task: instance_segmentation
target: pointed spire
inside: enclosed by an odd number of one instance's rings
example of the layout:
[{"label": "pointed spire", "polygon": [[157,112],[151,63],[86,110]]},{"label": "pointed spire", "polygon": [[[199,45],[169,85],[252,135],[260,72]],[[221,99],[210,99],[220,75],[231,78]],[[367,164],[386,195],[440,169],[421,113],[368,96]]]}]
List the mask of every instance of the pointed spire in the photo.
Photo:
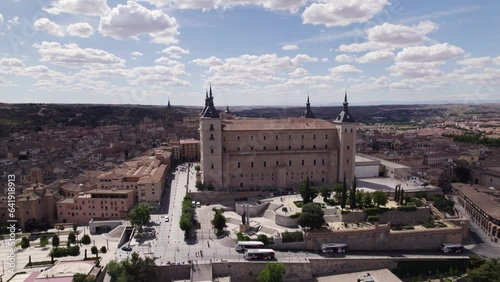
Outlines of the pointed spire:
[{"label": "pointed spire", "polygon": [[308,92],[307,102],[308,106],[310,103],[309,94],[309,90]]},{"label": "pointed spire", "polygon": [[310,107],[310,103],[309,92],[308,93],[307,101],[306,105],[306,109],[303,114],[302,117],[309,118],[315,118],[314,114],[312,112]]},{"label": "pointed spire", "polygon": [[208,89],[206,89],[206,99],[208,99]]},{"label": "pointed spire", "polygon": [[170,100],[168,97],[168,103],[167,107],[170,108],[171,108]]},{"label": "pointed spire", "polygon": [[347,101],[347,88],[345,91],[345,96],[344,103],[347,103],[348,99]]},{"label": "pointed spire", "polygon": [[209,96],[210,98],[213,97],[212,93],[212,89],[211,84],[210,82],[210,89],[209,94],[210,92]]},{"label": "pointed spire", "polygon": [[338,123],[347,122],[355,122],[355,120],[352,116],[349,111],[348,105],[347,92],[347,88],[345,91],[344,103],[343,104],[343,109],[342,111],[335,120],[335,122],[340,122]]}]

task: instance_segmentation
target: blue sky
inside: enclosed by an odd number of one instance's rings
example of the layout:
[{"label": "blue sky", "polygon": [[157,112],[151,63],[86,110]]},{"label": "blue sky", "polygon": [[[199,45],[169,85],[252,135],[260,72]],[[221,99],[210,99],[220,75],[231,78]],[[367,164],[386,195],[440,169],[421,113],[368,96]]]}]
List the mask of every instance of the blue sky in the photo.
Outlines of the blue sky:
[{"label": "blue sky", "polygon": [[148,0],[127,1],[105,0],[1,0],[0,8],[0,102],[17,103],[89,103],[166,105],[168,97],[174,105],[203,105],[206,88],[212,83],[216,106],[235,105],[303,105],[309,92],[313,106],[340,104],[347,87],[351,105],[410,103],[479,103],[500,101],[500,35],[496,29],[500,24],[497,14],[500,9],[500,1],[426,0],[421,1],[359,0]]}]

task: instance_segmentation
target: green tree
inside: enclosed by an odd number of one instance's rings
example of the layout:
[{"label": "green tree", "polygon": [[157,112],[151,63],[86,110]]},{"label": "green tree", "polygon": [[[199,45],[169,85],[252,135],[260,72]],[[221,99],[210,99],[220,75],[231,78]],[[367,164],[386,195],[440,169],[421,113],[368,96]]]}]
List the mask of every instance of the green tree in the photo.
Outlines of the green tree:
[{"label": "green tree", "polygon": [[357,183],[357,179],[355,175],[354,175],[353,179],[352,186],[350,193],[350,205],[351,209],[356,209],[356,199]]},{"label": "green tree", "polygon": [[474,282],[481,282],[500,281],[499,275],[500,271],[500,263],[499,259],[495,258],[494,259],[488,260],[478,267],[474,269],[467,269],[467,281]]},{"label": "green tree", "polygon": [[321,207],[316,204],[312,203],[308,203],[302,207],[302,212],[300,215],[298,219],[298,223],[303,227],[308,227],[317,229],[321,227],[324,221],[324,212]]},{"label": "green tree", "polygon": [[92,246],[91,249],[91,253],[93,254],[97,254],[98,252],[98,248],[96,246]]},{"label": "green tree", "polygon": [[265,267],[259,274],[257,278],[257,282],[282,282],[284,273],[285,273],[286,267],[283,263],[267,263]]},{"label": "green tree", "polygon": [[404,204],[405,194],[404,189],[400,189],[398,196],[399,204],[402,205]]},{"label": "green tree", "polygon": [[373,194],[373,201],[377,207],[380,206],[384,206],[387,204],[388,200],[388,198],[385,192],[381,191],[375,191]]},{"label": "green tree", "polygon": [[91,243],[91,240],[89,235],[87,234],[85,234],[82,236],[81,243],[87,245]]},{"label": "green tree", "polygon": [[303,204],[311,203],[317,197],[318,193],[317,189],[313,188],[310,183],[309,177],[307,177],[305,183],[299,185],[299,191],[301,195],[303,200]]},{"label": "green tree", "polygon": [[396,185],[395,189],[395,193],[394,200],[395,202],[399,202],[399,197],[401,186],[401,184],[397,184],[399,185]]},{"label": "green tree", "polygon": [[344,209],[346,205],[347,199],[347,192],[348,188],[347,187],[346,176],[344,173],[343,189],[342,187],[341,200],[340,205],[342,209]]},{"label": "green tree", "polygon": [[81,273],[75,273],[73,276],[72,282],[94,282],[96,281],[96,277],[93,275],[88,275]]},{"label": "green tree", "polygon": [[52,238],[52,246],[54,247],[58,247],[60,242],[59,237],[56,235],[55,234]]},{"label": "green tree", "polygon": [[142,203],[140,203],[133,208],[129,214],[129,219],[130,217],[131,224],[139,228],[140,231],[142,231],[142,227],[146,225],[150,222],[150,210],[148,206]]},{"label": "green tree", "polygon": [[337,183],[333,186],[333,190],[335,194],[334,196],[337,203],[340,203],[341,201],[343,186],[341,183]]},{"label": "green tree", "polygon": [[367,193],[369,192],[365,193],[364,192],[363,199],[363,205],[366,207],[368,207],[372,205],[372,197],[371,193]]},{"label": "green tree", "polygon": [[363,199],[364,195],[363,191],[359,190],[357,190],[356,193],[356,201],[355,199],[357,207],[357,208],[362,209],[363,207]]},{"label": "green tree", "polygon": [[119,282],[149,282],[155,280],[156,275],[156,266],[153,258],[147,257],[143,259],[135,252],[131,254],[131,257],[126,259],[119,262],[114,261],[110,261],[107,266],[107,273],[111,276],[112,280]]},{"label": "green tree", "polygon": [[187,215],[182,215],[180,221],[180,229],[186,232],[189,232],[193,227],[193,223],[191,218]]},{"label": "green tree", "polygon": [[221,210],[217,210],[212,221],[213,222],[211,222],[215,229],[219,230],[223,230],[223,229],[226,225],[226,219],[222,213]]},{"label": "green tree", "polygon": [[21,240],[21,248],[25,249],[29,247],[30,245],[30,244],[29,240],[25,237],[24,236]]},{"label": "green tree", "polygon": [[267,235],[263,234],[259,234],[257,237],[257,240],[260,241],[266,245],[269,243],[269,237],[268,239]]},{"label": "green tree", "polygon": [[44,246],[48,245],[49,241],[48,237],[44,234],[40,239],[40,243],[41,247],[46,247]]},{"label": "green tree", "polygon": [[74,232],[70,232],[68,235],[68,242],[74,244],[76,241],[76,237]]},{"label": "green tree", "polygon": [[333,192],[331,188],[325,185],[326,186],[322,186],[320,190],[320,194],[323,198],[323,201],[326,202],[330,197],[332,193]]}]

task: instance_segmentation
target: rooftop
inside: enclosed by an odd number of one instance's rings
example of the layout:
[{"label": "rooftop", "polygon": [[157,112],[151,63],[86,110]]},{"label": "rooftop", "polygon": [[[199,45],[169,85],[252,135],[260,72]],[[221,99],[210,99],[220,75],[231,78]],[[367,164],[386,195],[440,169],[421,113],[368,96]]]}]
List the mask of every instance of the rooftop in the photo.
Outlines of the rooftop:
[{"label": "rooftop", "polygon": [[245,119],[223,120],[223,131],[242,131],[246,130],[250,131],[275,130],[281,130],[285,129],[294,130],[322,129],[336,129],[336,125],[331,122],[326,120],[306,118],[290,118],[286,119]]},{"label": "rooftop", "polygon": [[358,180],[358,184],[357,189],[362,189],[368,191],[378,190],[389,191],[394,191],[396,186],[401,183],[401,187],[407,192],[428,191],[428,192],[435,191],[441,191],[441,188],[432,185],[422,186],[422,182],[411,180],[399,180],[392,178],[363,178]]},{"label": "rooftop", "polygon": [[452,187],[457,190],[461,192],[468,198],[477,206],[479,207],[485,212],[496,219],[500,220],[500,203],[494,199],[500,200],[500,195],[499,191],[493,190],[487,187],[479,185],[472,184],[456,183],[451,183]]}]

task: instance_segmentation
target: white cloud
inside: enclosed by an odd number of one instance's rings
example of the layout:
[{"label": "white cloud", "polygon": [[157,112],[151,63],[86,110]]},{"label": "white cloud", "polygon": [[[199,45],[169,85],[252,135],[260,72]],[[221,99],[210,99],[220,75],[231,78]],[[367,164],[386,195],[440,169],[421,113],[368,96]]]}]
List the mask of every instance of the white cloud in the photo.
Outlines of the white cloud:
[{"label": "white cloud", "polygon": [[128,1],[126,5],[120,4],[112,9],[110,13],[102,17],[99,26],[99,31],[104,35],[120,40],[132,39],[137,40],[139,35],[147,34],[152,38],[152,43],[167,44],[174,44],[178,41],[176,37],[179,33],[177,30],[179,27],[175,18],[171,17],[159,10],[150,10],[133,1]]},{"label": "white cloud", "polygon": [[36,30],[40,30],[45,32],[51,35],[59,37],[63,37],[64,35],[63,29],[60,26],[46,18],[41,18],[36,21],[35,21],[33,25]]},{"label": "white cloud", "polygon": [[346,65],[340,65],[336,67],[329,69],[329,70],[332,75],[344,74],[351,73],[361,73],[362,71],[351,65],[350,65],[344,64]]},{"label": "white cloud", "polygon": [[391,76],[400,76],[412,78],[426,77],[430,76],[431,77],[441,77],[445,73],[438,68],[443,65],[443,62],[404,62],[398,61],[393,65],[388,68],[391,72]]},{"label": "white cloud", "polygon": [[339,26],[346,26],[355,23],[361,23],[366,22],[374,16],[383,10],[384,6],[388,4],[388,0],[375,0],[369,1],[361,0],[339,1],[333,1],[322,0],[312,4],[305,9],[302,15],[303,23],[307,23],[315,25],[324,25],[328,27]]},{"label": "white cloud", "polygon": [[496,65],[500,65],[500,56],[499,56],[495,58],[494,57],[493,61]]},{"label": "white cloud", "polygon": [[298,65],[302,65],[303,63],[307,63],[318,62],[318,58],[314,57],[310,57],[309,55],[305,54],[298,54],[291,60],[293,64]]},{"label": "white cloud", "polygon": [[446,43],[442,44],[438,44],[430,46],[421,46],[404,48],[401,52],[398,53],[396,59],[397,61],[420,62],[432,62],[445,61],[449,59],[457,57],[463,54],[464,52],[462,48]]},{"label": "white cloud", "polygon": [[38,50],[42,62],[47,62],[56,65],[68,67],[120,67],[124,66],[125,60],[103,50],[88,48],[82,49],[77,44],[73,43],[62,45],[56,42],[47,42],[45,41],[40,44],[37,43],[32,46]]},{"label": "white cloud", "polygon": [[296,68],[294,71],[289,73],[290,76],[294,76],[294,77],[307,75],[308,73],[308,71],[306,69],[302,68]]},{"label": "white cloud", "polygon": [[335,61],[343,63],[347,62],[351,62],[352,60],[351,56],[344,54],[340,54],[335,57]]},{"label": "white cloud", "polygon": [[346,52],[361,52],[384,49],[385,50],[393,50],[396,48],[402,48],[412,46],[422,43],[430,39],[426,37],[427,34],[436,30],[438,25],[430,21],[422,21],[418,25],[408,26],[385,23],[381,25],[375,26],[366,30],[368,41],[359,43],[355,43],[347,45],[343,44],[339,46],[339,51]]},{"label": "white cloud", "polygon": [[164,6],[173,6],[179,9],[201,9],[205,10],[214,9],[227,9],[239,6],[259,6],[271,10],[286,10],[295,11],[306,4],[308,0],[139,0],[144,2],[148,2],[159,7]]},{"label": "white cloud", "polygon": [[356,59],[357,63],[369,63],[380,62],[390,60],[394,58],[394,53],[390,51],[382,50],[377,50],[368,53]]},{"label": "white cloud", "polygon": [[92,35],[94,30],[93,29],[91,25],[85,22],[80,22],[78,23],[71,24],[66,27],[66,29],[67,33],[71,36],[75,36],[85,38],[87,38]]},{"label": "white cloud", "polygon": [[327,58],[323,58],[322,57],[321,62],[329,62],[329,59]]},{"label": "white cloud", "polygon": [[82,14],[92,16],[102,16],[108,13],[110,9],[107,4],[106,0],[59,0],[52,2],[52,6],[49,8],[45,8],[44,10],[52,14],[70,13],[71,14]]},{"label": "white cloud", "polygon": [[181,48],[182,47],[176,46],[171,46],[162,50],[161,53],[164,53],[168,55],[172,58],[177,59],[181,58],[182,55],[188,54],[190,53],[189,50]]},{"label": "white cloud", "polygon": [[468,58],[457,62],[458,64],[463,65],[470,67],[483,67],[487,65],[492,62],[492,59],[489,57],[477,57],[475,58]]},{"label": "white cloud", "polygon": [[209,66],[222,65],[223,63],[224,62],[220,59],[216,57],[213,56],[205,59],[196,59],[189,62],[190,63],[195,63],[200,66]]},{"label": "white cloud", "polygon": [[425,35],[438,29],[436,24],[430,21],[424,21],[416,25],[412,26],[398,25],[386,23],[370,28],[367,32],[369,41],[374,42],[391,44],[395,44],[399,46],[404,46],[408,44],[417,44],[429,39]]},{"label": "white cloud", "polygon": [[173,60],[167,57],[160,57],[154,61],[156,64],[170,66],[178,68],[180,70],[184,70],[184,64],[180,63],[179,61]]},{"label": "white cloud", "polygon": [[132,52],[129,54],[135,57],[138,57],[143,56],[143,53],[136,51],[134,52]]},{"label": "white cloud", "polygon": [[284,45],[282,48],[282,50],[288,51],[289,50],[296,50],[300,48],[296,45]]},{"label": "white cloud", "polygon": [[0,58],[0,68],[1,66],[3,70],[4,67],[12,68],[23,67],[25,66],[23,62],[19,59],[15,58]]}]

